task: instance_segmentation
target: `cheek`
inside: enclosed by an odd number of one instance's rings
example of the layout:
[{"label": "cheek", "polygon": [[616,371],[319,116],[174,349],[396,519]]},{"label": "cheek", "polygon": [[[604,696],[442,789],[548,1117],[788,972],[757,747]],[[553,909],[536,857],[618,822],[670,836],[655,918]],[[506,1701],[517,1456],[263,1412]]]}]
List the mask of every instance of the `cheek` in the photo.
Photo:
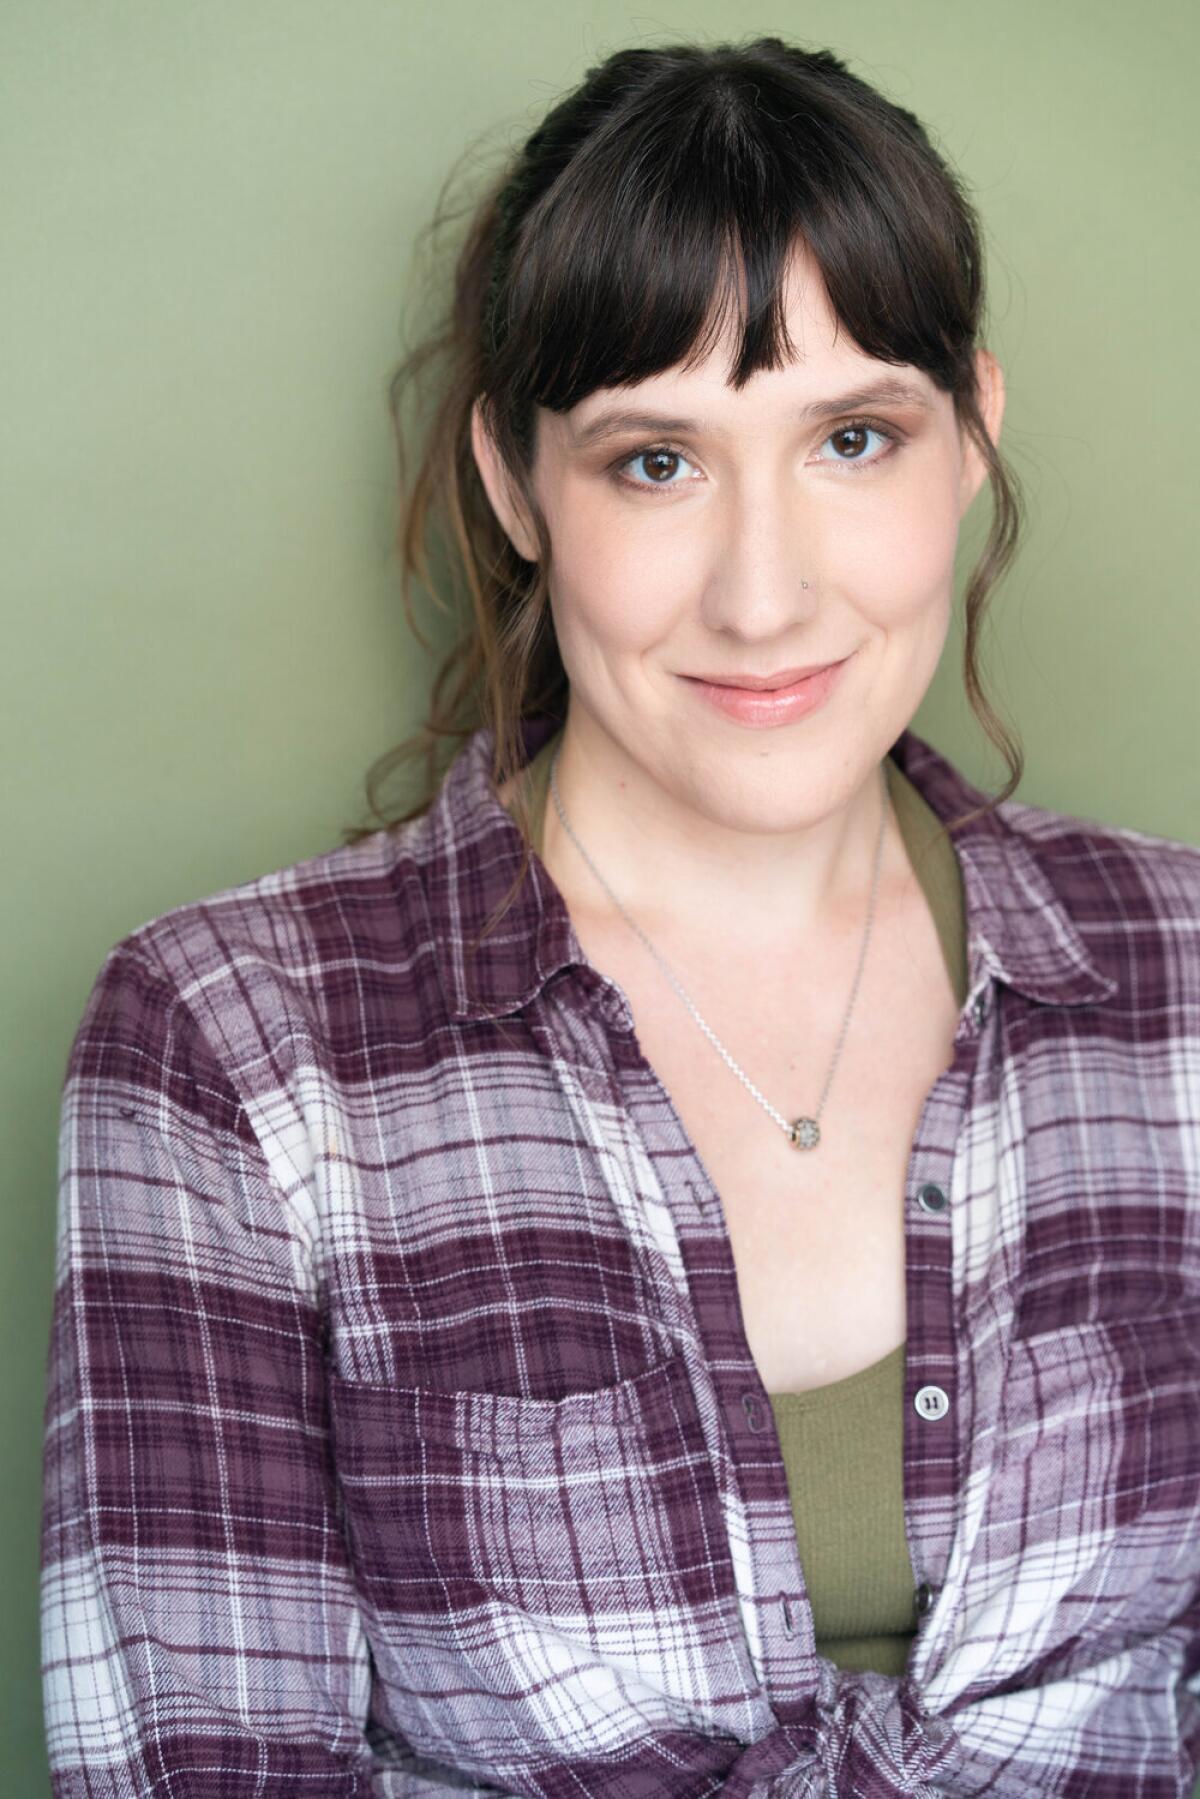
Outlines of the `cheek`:
[{"label": "cheek", "polygon": [[637,649],[653,643],[670,628],[689,586],[675,537],[673,554],[670,533],[614,528],[614,505],[580,491],[566,504],[545,508],[552,546],[549,574],[552,607],[560,646],[593,644],[616,651]]},{"label": "cheek", "polygon": [[825,540],[826,567],[830,578],[862,610],[893,624],[928,608],[934,600],[952,595],[959,524],[956,477],[952,470],[935,462],[906,481],[898,481],[885,493],[871,496],[870,503],[838,509]]}]

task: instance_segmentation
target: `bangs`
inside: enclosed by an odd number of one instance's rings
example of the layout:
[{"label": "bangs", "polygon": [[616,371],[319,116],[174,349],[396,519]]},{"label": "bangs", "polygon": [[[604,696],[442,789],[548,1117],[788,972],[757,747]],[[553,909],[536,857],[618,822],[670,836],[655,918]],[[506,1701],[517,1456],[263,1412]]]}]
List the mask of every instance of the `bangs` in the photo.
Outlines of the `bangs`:
[{"label": "bangs", "polygon": [[973,343],[980,276],[973,241],[958,212],[966,205],[948,172],[929,169],[930,150],[912,116],[881,100],[865,119],[860,88],[853,108],[828,83],[743,66],[677,65],[660,74],[576,149],[527,212],[513,249],[499,358],[524,400],[561,413],[600,387],[617,387],[705,359],[732,320],[736,327],[727,383],[739,389],[759,370],[780,368],[797,355],[786,329],[786,280],[794,251],[807,248],[821,272],[838,325],[865,354],[880,361],[917,366],[948,391]]}]

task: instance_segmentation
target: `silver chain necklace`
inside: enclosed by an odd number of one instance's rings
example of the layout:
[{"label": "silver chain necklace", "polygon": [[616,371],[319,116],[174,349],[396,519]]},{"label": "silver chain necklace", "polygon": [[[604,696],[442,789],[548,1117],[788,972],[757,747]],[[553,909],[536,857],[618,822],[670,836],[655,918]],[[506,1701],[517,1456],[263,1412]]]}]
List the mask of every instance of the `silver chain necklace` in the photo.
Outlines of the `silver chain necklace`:
[{"label": "silver chain necklace", "polygon": [[820,1118],[839,1059],[860,981],[871,931],[880,870],[888,799],[886,772],[881,768],[883,784],[883,804],[876,843],[866,926],[856,972],[844,1020],[815,1117],[801,1116],[789,1122],[766,1098],[729,1054],[703,1018],[667,963],[641,928],[626,910],[580,841],[567,818],[557,786],[556,771],[562,747],[561,742],[551,762],[549,783],[557,811],[564,828],[622,916],[639,937],[662,968],[698,1024],[736,1075],[787,1136],[793,1147],[813,1150],[820,1141]]}]

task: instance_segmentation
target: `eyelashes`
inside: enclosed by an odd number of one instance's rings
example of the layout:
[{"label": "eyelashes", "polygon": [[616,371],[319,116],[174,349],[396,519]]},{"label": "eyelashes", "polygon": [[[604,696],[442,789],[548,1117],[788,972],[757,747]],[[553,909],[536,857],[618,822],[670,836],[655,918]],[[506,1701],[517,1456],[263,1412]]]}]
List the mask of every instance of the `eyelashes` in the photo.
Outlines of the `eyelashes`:
[{"label": "eyelashes", "polygon": [[[823,442],[827,444],[837,438],[859,433],[871,433],[884,440],[886,447],[879,453],[867,456],[820,458],[827,466],[837,466],[852,474],[862,473],[878,467],[890,459],[905,440],[904,434],[895,427],[873,418],[855,418],[840,424]],[[622,472],[643,458],[655,455],[667,455],[687,462],[687,456],[681,447],[665,440],[640,446],[609,466],[608,474],[620,487],[644,493],[671,492],[688,485],[688,481],[668,481],[656,482],[632,480]]]}]

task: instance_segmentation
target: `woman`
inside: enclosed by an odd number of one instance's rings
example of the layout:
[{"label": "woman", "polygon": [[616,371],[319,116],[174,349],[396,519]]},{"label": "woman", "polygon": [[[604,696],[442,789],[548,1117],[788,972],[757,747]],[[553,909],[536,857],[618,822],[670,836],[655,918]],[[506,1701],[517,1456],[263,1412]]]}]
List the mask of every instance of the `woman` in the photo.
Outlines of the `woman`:
[{"label": "woman", "polygon": [[[1200,940],[1200,850],[1012,801],[1022,757],[984,698],[975,658],[986,598],[1015,550],[1019,498],[999,449],[1004,379],[983,341],[977,220],[917,121],[823,54],[769,39],[616,53],[549,113],[469,225],[442,335],[405,364],[396,392],[439,351],[442,387],[405,520],[407,566],[422,573],[433,518],[448,518],[473,608],[413,749],[461,748],[413,811],[326,854],[149,921],[109,952],[78,1031],[63,1092],[59,1264],[47,1407],[43,1622],[49,1758],[61,1793],[670,1795],[1187,1794],[1200,1752]],[[909,726],[945,648],[960,521],[987,480],[992,530],[965,595],[965,690],[1011,777],[990,802]]]}]

